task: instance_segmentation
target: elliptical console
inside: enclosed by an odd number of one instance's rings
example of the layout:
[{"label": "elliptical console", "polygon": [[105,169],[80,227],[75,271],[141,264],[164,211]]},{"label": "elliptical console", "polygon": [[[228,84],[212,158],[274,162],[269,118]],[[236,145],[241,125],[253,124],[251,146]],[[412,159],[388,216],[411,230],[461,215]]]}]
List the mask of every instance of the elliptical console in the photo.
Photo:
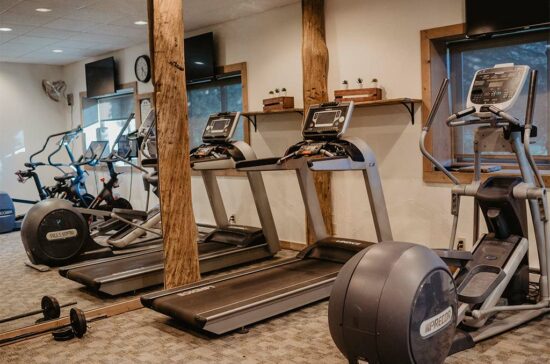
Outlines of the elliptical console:
[{"label": "elliptical console", "polygon": [[[448,80],[444,81],[421,135],[421,153],[454,183],[452,204],[453,226],[448,249],[432,250],[424,246],[409,243],[389,242],[368,247],[349,261],[342,269],[334,285],[329,305],[329,325],[332,337],[340,350],[352,364],[361,359],[373,363],[443,363],[447,356],[472,347],[478,342],[510,330],[550,311],[548,272],[550,268],[547,253],[549,245],[546,234],[548,230],[546,190],[529,149],[530,137],[537,131],[532,124],[536,79],[536,71],[531,71],[525,123],[506,113],[516,102],[529,73],[529,67],[507,64],[477,71],[468,96],[467,109],[451,115],[447,120],[448,127],[476,126],[475,135],[476,151],[473,182],[465,186],[426,150],[424,142],[447,87]],[[481,152],[510,152],[516,154],[521,177],[494,176],[481,183]],[[473,197],[475,202],[474,246],[471,252],[458,251],[454,248],[461,195]],[[539,256],[540,272],[538,303],[533,304],[529,298],[529,277],[526,200],[529,204]],[[513,312],[502,322],[487,322],[497,312]],[[486,222],[488,234],[478,235],[479,210]],[[457,269],[451,274],[448,266],[453,266]]]}]

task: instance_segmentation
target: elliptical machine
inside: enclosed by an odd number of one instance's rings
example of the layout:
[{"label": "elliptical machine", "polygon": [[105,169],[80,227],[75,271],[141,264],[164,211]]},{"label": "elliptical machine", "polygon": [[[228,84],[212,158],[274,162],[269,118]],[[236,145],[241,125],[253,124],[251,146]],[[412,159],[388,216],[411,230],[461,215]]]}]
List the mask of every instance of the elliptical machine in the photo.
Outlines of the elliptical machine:
[{"label": "elliptical machine", "polygon": [[[364,250],[347,263],[336,280],[329,305],[329,324],[332,338],[351,364],[363,359],[371,363],[442,363],[448,355],[473,347],[476,343],[512,329],[550,311],[549,260],[548,212],[546,188],[530,151],[530,138],[536,135],[536,127],[531,124],[535,98],[536,72],[527,66],[505,64],[477,71],[469,91],[467,108],[450,116],[447,120],[448,127],[477,126],[474,143],[474,177],[472,183],[464,185],[425,149],[424,143],[447,88],[447,79],[442,85],[421,136],[420,147],[423,154],[429,160],[453,182],[452,199],[453,228],[448,250],[434,250],[420,245],[396,242],[375,245]],[[489,232],[478,239],[470,253],[454,249],[461,196],[472,196],[475,202],[474,237],[478,238],[479,209],[485,220]],[[494,151],[515,153],[522,177],[495,176],[481,182],[481,153]],[[540,265],[540,271],[530,271],[528,262],[527,215],[525,200],[529,204]],[[525,124],[505,112],[517,101],[528,75],[530,79]],[[529,273],[539,273],[538,295],[529,292]],[[497,317],[499,312],[508,312],[504,317]]]},{"label": "elliptical machine", "polygon": [[[113,189],[118,187],[118,177],[120,173],[115,170],[114,164],[119,161],[131,164],[127,159],[127,155],[121,156],[112,149],[110,156],[99,160],[107,165],[110,176],[109,181],[103,181],[104,187],[86,209],[74,206],[67,200],[51,198],[39,202],[30,209],[23,221],[21,232],[22,241],[30,261],[30,266],[43,271],[42,265],[50,266],[60,266],[85,260],[108,257],[133,251],[153,248],[151,244],[160,244],[158,235],[151,239],[145,239],[132,243],[133,249],[120,249],[98,239],[99,235],[131,226],[127,223],[135,219],[147,219],[148,212],[133,210],[129,201],[115,196]],[[113,145],[117,145],[134,117],[132,113],[122,128]],[[91,226],[94,232],[89,232]],[[98,154],[92,151],[92,155]]]}]

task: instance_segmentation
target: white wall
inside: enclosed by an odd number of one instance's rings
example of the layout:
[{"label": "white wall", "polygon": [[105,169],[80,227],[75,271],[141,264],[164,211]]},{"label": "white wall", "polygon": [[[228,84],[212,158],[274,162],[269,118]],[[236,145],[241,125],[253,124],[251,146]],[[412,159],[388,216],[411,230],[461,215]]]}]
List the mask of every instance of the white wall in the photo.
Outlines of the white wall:
[{"label": "white wall", "polygon": [[[14,174],[16,170],[24,169],[24,163],[28,161],[30,155],[41,148],[48,134],[60,132],[67,129],[66,114],[69,108],[63,101],[57,103],[53,101],[44,93],[41,83],[43,79],[52,80],[62,79],[62,67],[0,62],[0,190],[8,192],[13,197],[28,199],[38,199],[38,195],[32,179],[23,184],[18,183]],[[49,185],[54,184],[52,178],[62,173],[50,167],[41,167],[38,172],[44,184]],[[26,211],[29,205],[17,205],[18,213]]]},{"label": "white wall", "polygon": [[[373,0],[327,0],[326,5],[326,36],[330,55],[329,86],[330,95],[346,79],[352,82],[358,77],[368,80],[377,78],[386,98],[402,97],[421,98],[420,31],[424,29],[459,23],[464,21],[463,1],[450,0],[393,1]],[[417,106],[416,124],[412,125],[404,108],[400,105],[370,109],[356,109],[348,135],[365,139],[372,147],[377,156],[395,240],[419,242],[432,247],[443,247],[447,245],[451,225],[450,208],[450,195],[448,186],[426,185],[422,180],[422,160],[418,147],[421,114]],[[289,87],[289,94],[295,96],[297,105],[301,105],[301,9],[298,3],[255,16],[241,19],[197,31],[192,34],[213,31],[220,49],[219,64],[225,64],[246,61],[248,65],[248,79],[250,110],[259,110],[268,90],[278,86]],[[334,222],[337,234],[360,239],[372,240],[376,239],[367,197],[360,173],[333,173]],[[271,173],[264,176],[280,237],[285,240],[303,242],[305,238],[304,212],[295,177],[290,173],[282,175]],[[289,144],[300,139],[300,115],[262,117],[259,121],[259,133],[252,133],[252,145],[259,158],[280,155]],[[226,202],[229,215],[235,212],[239,223],[251,223],[257,221],[254,210],[241,207],[250,200],[243,191],[247,189],[246,181],[240,180],[240,190],[233,190]],[[463,213],[458,236],[465,238],[471,244],[471,201],[465,201],[462,205]],[[212,218],[203,194],[194,193],[193,204],[199,218]],[[193,188],[200,191],[200,181],[194,180]]]},{"label": "white wall", "polygon": [[[269,96],[269,90],[286,87],[289,96],[294,96],[296,107],[302,107],[301,22],[301,12],[300,3],[278,8],[259,14],[191,32],[187,36],[213,31],[217,52],[217,64],[226,65],[247,61],[249,110],[261,110],[263,99]],[[305,214],[296,179],[293,173],[264,173],[265,183],[280,238],[289,241],[305,241]],[[275,117],[259,122],[258,133],[252,133],[251,143],[259,158],[281,155],[289,144],[300,139],[299,126],[300,120],[298,114],[290,117]],[[237,223],[260,226],[248,184],[244,178],[227,177],[219,179],[228,216],[235,215]],[[198,221],[213,223],[213,218],[203,185],[200,177],[193,177],[193,206]]]},{"label": "white wall", "polygon": [[[86,91],[85,68],[85,64],[103,58],[114,56],[117,65],[118,81],[120,84],[132,82],[136,81],[134,70],[134,64],[137,57],[144,54],[149,54],[148,43],[143,44],[95,57],[86,59],[63,67],[63,77],[68,85],[68,92],[74,95],[75,104],[72,113],[66,113],[66,124],[75,126],[82,124],[81,117],[80,92]],[[145,208],[146,194],[144,190],[140,172],[135,170],[130,174],[129,168],[124,168],[125,173],[119,177],[120,181],[120,187],[115,192],[127,199],[130,195],[130,185],[132,194],[132,203],[135,208],[141,209]],[[151,82],[145,83],[138,82],[138,94],[153,92],[153,87]],[[95,195],[96,193],[96,187],[94,175],[92,174],[87,183],[90,192]],[[108,178],[108,174],[103,168],[96,168],[96,174],[98,179],[102,177]],[[98,181],[98,188],[101,189],[101,183]],[[75,147],[81,146],[81,141]],[[152,198],[152,203],[157,201]]]}]

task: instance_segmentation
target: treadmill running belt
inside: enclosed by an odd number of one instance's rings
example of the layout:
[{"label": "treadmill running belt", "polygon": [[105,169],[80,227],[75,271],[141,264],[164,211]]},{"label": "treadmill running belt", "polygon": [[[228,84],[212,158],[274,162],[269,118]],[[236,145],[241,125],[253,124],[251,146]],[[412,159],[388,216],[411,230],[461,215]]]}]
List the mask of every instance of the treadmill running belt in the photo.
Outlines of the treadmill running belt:
[{"label": "treadmill running belt", "polygon": [[202,328],[206,319],[214,315],[255,302],[271,298],[284,292],[304,287],[328,279],[334,279],[341,268],[342,264],[328,261],[313,259],[304,259],[262,271],[219,282],[215,282],[206,286],[155,299],[152,303],[152,307],[157,311],[196,327]]},{"label": "treadmill running belt", "polygon": [[209,241],[210,242],[199,242],[198,245],[198,251],[199,255],[207,254],[215,252],[221,252],[230,249],[235,248],[235,245],[231,244],[222,243]]},{"label": "treadmill running belt", "polygon": [[[84,266],[77,269],[72,269],[67,271],[66,277],[72,280],[85,285],[93,289],[99,289],[100,284],[100,280],[105,278],[136,269],[162,264],[163,260],[163,250],[158,251],[131,257],[131,259],[115,260],[105,262],[101,264],[93,264],[88,266]],[[120,270],[123,264],[124,269]]]}]

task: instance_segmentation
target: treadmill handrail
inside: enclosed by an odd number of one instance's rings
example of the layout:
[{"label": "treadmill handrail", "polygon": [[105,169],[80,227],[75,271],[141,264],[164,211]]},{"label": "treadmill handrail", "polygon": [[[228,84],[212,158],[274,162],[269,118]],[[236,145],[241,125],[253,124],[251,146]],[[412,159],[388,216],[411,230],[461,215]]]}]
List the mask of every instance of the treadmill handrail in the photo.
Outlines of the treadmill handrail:
[{"label": "treadmill handrail", "polygon": [[257,170],[258,169],[254,167],[258,167],[272,165],[277,165],[277,162],[281,159],[278,157],[274,157],[276,158],[271,157],[273,158],[265,158],[247,161],[243,161],[237,162],[236,167],[238,170],[242,170],[245,171],[249,168],[253,168],[253,170]]}]

